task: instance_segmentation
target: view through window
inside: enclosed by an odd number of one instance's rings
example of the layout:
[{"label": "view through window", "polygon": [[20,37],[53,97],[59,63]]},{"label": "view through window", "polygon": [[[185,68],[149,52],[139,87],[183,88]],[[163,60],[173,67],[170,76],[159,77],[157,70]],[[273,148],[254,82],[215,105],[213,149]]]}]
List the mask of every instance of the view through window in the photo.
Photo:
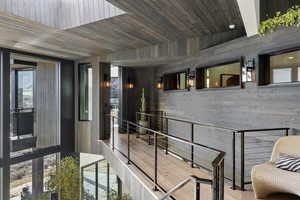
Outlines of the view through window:
[{"label": "view through window", "polygon": [[278,55],[270,56],[270,63],[271,83],[282,83],[295,82],[300,81],[300,51],[293,51],[295,52],[291,52]]},{"label": "view through window", "polygon": [[198,83],[203,82],[203,84],[199,84],[199,85],[198,89],[205,88],[219,88],[230,87],[239,86],[240,84],[241,69],[240,62],[237,62],[233,63],[221,65],[205,68],[203,71],[203,68],[198,68],[196,73],[197,77],[196,78]]}]

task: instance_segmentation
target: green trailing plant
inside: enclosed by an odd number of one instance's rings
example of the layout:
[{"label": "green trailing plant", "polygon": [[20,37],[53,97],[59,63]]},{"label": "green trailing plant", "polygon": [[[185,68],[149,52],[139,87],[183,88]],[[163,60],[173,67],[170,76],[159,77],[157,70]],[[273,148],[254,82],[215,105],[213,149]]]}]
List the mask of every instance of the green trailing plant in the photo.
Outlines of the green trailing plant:
[{"label": "green trailing plant", "polygon": [[300,25],[300,8],[297,4],[297,6],[293,6],[292,8],[288,9],[286,13],[282,14],[281,12],[277,12],[275,16],[276,17],[270,18],[262,22],[261,23],[258,30],[260,35],[262,36],[266,34],[268,32],[273,32],[276,28],[281,27],[299,27]]}]

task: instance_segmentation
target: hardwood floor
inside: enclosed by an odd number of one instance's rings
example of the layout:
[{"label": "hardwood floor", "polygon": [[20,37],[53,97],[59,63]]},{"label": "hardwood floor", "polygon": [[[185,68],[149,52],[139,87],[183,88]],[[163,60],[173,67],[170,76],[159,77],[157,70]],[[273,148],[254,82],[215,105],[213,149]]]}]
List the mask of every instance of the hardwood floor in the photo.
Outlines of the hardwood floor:
[{"label": "hardwood floor", "polygon": [[[171,155],[166,155],[163,150],[159,149],[158,152],[158,184],[162,186],[165,190],[169,190],[181,181],[191,175],[197,176],[201,178],[210,178],[210,174],[206,171],[198,168],[190,168],[189,164]],[[136,138],[136,135],[130,135],[130,159],[137,165],[153,178],[154,176],[154,145],[148,145],[144,140]],[[254,200],[255,198],[253,193],[250,188],[250,190],[244,192],[238,191],[239,190],[234,191],[230,189],[230,183],[225,183],[225,200]],[[192,182],[174,194],[174,198],[181,200],[189,200],[193,199],[193,187]],[[115,134],[115,147],[124,154],[127,155],[127,146],[128,142],[127,138],[127,134]],[[211,199],[211,187],[208,185],[201,185],[201,200],[207,200]],[[297,197],[286,195],[273,195],[266,200],[293,200],[300,199],[299,197]],[[121,153],[115,153],[119,156],[122,157]],[[133,164],[132,167],[136,167]],[[140,176],[143,176],[142,172]]]}]

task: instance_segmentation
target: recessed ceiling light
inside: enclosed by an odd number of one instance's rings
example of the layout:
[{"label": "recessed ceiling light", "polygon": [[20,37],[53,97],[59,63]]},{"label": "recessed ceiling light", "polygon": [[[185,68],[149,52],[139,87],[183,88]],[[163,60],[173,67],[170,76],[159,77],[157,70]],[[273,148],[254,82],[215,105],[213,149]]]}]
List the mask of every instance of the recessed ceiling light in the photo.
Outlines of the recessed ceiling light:
[{"label": "recessed ceiling light", "polygon": [[230,24],[229,27],[229,29],[235,29],[235,24]]},{"label": "recessed ceiling light", "polygon": [[295,58],[296,57],[290,56],[287,58],[291,60]]}]

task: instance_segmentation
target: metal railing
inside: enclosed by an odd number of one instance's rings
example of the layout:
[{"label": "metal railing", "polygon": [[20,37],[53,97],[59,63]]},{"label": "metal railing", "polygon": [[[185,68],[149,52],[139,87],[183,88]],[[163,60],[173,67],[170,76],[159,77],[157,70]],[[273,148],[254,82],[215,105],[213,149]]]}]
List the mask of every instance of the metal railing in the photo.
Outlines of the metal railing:
[{"label": "metal railing", "polygon": [[[261,132],[280,131],[284,131],[286,137],[287,135],[288,137],[290,128],[279,128],[257,129],[239,130],[210,124],[206,124],[198,122],[167,116],[165,112],[163,115],[155,115],[155,114],[136,112],[136,119],[138,122],[141,116],[145,116],[150,119],[151,118],[160,118],[162,127],[160,127],[161,132],[169,135],[169,121],[175,121],[190,124],[191,128],[190,137],[191,142],[194,142],[195,126],[210,128],[214,128],[218,129],[232,132],[232,177],[224,177],[232,182],[232,188],[233,190],[237,189],[236,178],[236,163],[237,155],[236,157],[237,151],[236,144],[236,134],[240,134],[241,139],[240,144],[240,164],[241,168],[240,179],[240,185],[239,189],[243,191],[245,190],[245,185],[251,184],[251,182],[246,182],[245,179],[245,133],[249,133],[254,132],[258,133]],[[203,168],[207,168],[199,164],[195,164],[194,157],[194,147],[191,147],[191,153],[190,158],[185,158],[175,152],[171,152],[182,158],[191,162],[191,167],[197,165]],[[168,149],[168,144],[166,144],[166,153],[171,150]],[[148,128],[152,128],[150,123]]]},{"label": "metal railing", "polygon": [[194,200],[200,200],[200,186],[201,182],[203,184],[212,185],[212,181],[208,179],[198,178],[200,177],[194,176],[189,176],[189,177],[185,179],[178,184],[166,193],[160,200],[165,200],[169,198],[174,193],[182,188],[190,182],[193,182],[194,184],[195,189],[193,190],[195,191],[194,196]]},{"label": "metal railing", "polygon": [[[168,197],[175,199],[172,195],[173,192],[169,193],[158,183],[158,147],[159,149],[158,138],[159,136],[167,138],[169,140],[173,140],[190,146],[194,148],[196,147],[204,149],[208,151],[215,152],[217,155],[211,163],[212,170],[212,179],[203,179],[197,178],[196,185],[197,185],[203,182],[206,184],[210,184],[212,188],[212,200],[224,200],[224,162],[225,152],[219,150],[211,147],[200,144],[178,137],[170,135],[157,131],[151,129],[129,121],[123,120],[118,123],[121,129],[125,127],[127,135],[127,154],[121,150],[116,147],[115,142],[115,127],[114,129],[115,120],[122,120],[117,117],[111,115],[112,125],[112,135],[111,139],[113,151],[117,150],[120,153],[127,158],[127,164],[132,164],[136,167],[147,177],[153,182],[155,191],[159,190],[159,189],[167,194],[169,194]],[[139,131],[140,129],[146,130],[147,134],[151,134],[154,139],[154,176],[153,178],[134,162],[131,158],[131,138],[134,133],[136,133],[138,139]],[[200,189],[199,191],[198,191],[200,196]]]},{"label": "metal railing", "polygon": [[234,191],[237,187],[236,182],[236,134],[240,134],[241,139],[240,146],[240,162],[241,167],[240,184],[240,190],[244,191],[245,189],[245,185],[251,184],[253,182],[246,182],[245,179],[245,134],[250,133],[266,132],[275,131],[284,131],[284,136],[288,136],[290,128],[271,128],[267,129],[257,129],[239,130],[233,131],[232,140],[232,162],[233,160],[232,167],[232,171],[233,175],[232,182],[232,188]]}]

